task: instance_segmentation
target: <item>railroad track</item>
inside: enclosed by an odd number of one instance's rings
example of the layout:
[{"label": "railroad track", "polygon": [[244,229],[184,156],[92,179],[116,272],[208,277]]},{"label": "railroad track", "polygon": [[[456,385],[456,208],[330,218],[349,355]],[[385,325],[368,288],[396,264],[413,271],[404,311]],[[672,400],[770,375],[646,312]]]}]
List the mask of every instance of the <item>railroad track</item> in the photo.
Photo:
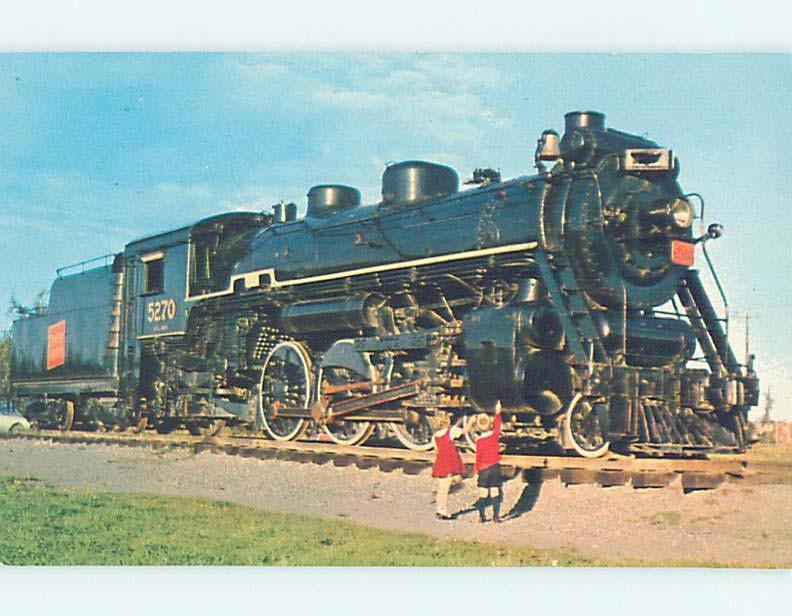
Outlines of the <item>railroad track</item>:
[{"label": "railroad track", "polygon": [[[68,432],[42,430],[0,435],[4,439],[44,440],[64,444],[104,445],[189,450],[197,453],[208,451],[215,453],[268,460],[273,459],[301,463],[324,464],[331,463],[337,467],[354,466],[360,469],[378,468],[382,473],[400,470],[406,475],[416,475],[431,467],[434,457],[433,452],[418,452],[387,447],[359,446],[352,447],[317,441],[280,442],[242,436],[196,437],[185,435],[167,435],[114,433]],[[616,455],[593,459],[546,455],[504,455],[501,462],[504,476],[509,480],[519,478],[524,482],[536,483],[557,479],[566,485],[595,484],[605,487],[630,485],[634,488],[664,488],[678,485],[685,491],[714,489],[728,480],[748,484],[764,482],[761,467],[750,465],[740,456],[718,457],[707,459],[640,458]],[[462,457],[470,473],[475,456],[463,452]]]}]

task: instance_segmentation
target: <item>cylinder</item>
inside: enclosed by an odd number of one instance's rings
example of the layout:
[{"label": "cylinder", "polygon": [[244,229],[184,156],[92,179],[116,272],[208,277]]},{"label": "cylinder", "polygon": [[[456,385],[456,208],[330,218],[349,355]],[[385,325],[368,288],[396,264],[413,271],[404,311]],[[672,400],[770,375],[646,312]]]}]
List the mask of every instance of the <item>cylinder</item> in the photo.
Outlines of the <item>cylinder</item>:
[{"label": "cylinder", "polygon": [[551,307],[541,304],[516,304],[500,308],[492,307],[478,308],[466,317],[463,324],[463,341],[467,367],[469,393],[474,404],[480,408],[490,408],[499,399],[504,409],[516,412],[532,411],[548,415],[558,412],[564,400],[570,397],[572,380],[571,369],[561,351],[556,350],[564,336],[558,314]]},{"label": "cylinder", "polygon": [[319,185],[311,188],[307,195],[308,199],[307,216],[313,218],[326,218],[335,214],[355,207],[360,205],[361,199],[360,191],[352,187],[341,185]]},{"label": "cylinder", "polygon": [[300,303],[284,308],[281,313],[281,325],[284,331],[291,334],[303,334],[324,331],[331,331],[354,330],[376,328],[379,324],[377,312],[384,302],[384,298],[377,294],[368,294],[343,299]]},{"label": "cylinder", "polygon": [[568,132],[577,129],[587,129],[597,131],[605,131],[605,114],[595,111],[573,111],[565,114],[565,130]]},{"label": "cylinder", "polygon": [[422,161],[407,161],[391,165],[386,168],[382,178],[382,203],[388,205],[414,204],[429,199],[438,199],[457,192],[459,188],[459,178],[456,172],[452,168],[439,164]]},{"label": "cylinder", "polygon": [[517,294],[513,300],[514,303],[531,303],[541,301],[544,297],[544,290],[541,281],[536,278],[531,277],[529,278],[524,278],[519,281]]},{"label": "cylinder", "polygon": [[[626,335],[627,363],[632,366],[660,366],[690,359],[694,353],[696,340],[691,327],[682,320],[649,316],[630,315],[627,320]],[[621,314],[599,310],[592,315],[606,349],[610,351],[618,351],[622,346]]]},{"label": "cylinder", "polygon": [[549,351],[531,350],[520,358],[517,367],[517,373],[521,380],[521,391],[523,404],[540,415],[553,415],[562,409],[564,400],[571,398],[573,378],[572,370],[561,353]]}]

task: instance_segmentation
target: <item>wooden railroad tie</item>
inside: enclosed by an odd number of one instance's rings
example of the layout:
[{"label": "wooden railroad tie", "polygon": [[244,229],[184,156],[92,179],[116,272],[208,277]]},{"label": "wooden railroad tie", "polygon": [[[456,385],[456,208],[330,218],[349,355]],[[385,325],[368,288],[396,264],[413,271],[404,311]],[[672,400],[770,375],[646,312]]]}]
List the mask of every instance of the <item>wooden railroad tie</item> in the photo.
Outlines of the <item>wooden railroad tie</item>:
[{"label": "wooden railroad tie", "polygon": [[[589,484],[610,487],[631,485],[635,489],[668,487],[678,481],[685,492],[715,489],[725,481],[743,481],[747,484],[768,482],[761,465],[748,469],[745,460],[726,458],[705,459],[637,458],[614,455],[599,459],[589,459],[554,456],[504,455],[501,464],[502,475],[507,481],[519,477],[523,482],[535,484],[557,479],[567,486]],[[208,452],[251,458],[322,465],[332,462],[335,467],[353,466],[362,470],[375,468],[386,473],[399,469],[406,475],[418,475],[431,468],[434,458],[432,452],[419,452],[381,447],[350,447],[321,442],[279,442],[241,436],[193,438],[186,436],[147,435],[74,433],[48,431],[0,435],[4,439],[44,440],[53,443],[75,444],[81,446],[100,444],[127,447],[147,447],[158,451],[182,449],[189,449],[197,453]],[[466,452],[463,456],[467,477],[474,474],[473,455]]]}]

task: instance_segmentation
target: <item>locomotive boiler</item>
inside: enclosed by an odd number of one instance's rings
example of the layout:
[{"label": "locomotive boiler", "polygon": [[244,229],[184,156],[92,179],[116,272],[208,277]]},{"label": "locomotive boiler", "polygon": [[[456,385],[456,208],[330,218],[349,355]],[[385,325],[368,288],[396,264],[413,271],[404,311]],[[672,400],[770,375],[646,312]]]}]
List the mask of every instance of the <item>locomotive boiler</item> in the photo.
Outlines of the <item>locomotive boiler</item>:
[{"label": "locomotive boiler", "polygon": [[[684,193],[678,182],[679,162],[672,151],[644,138],[605,127],[605,116],[596,112],[568,112],[563,135],[548,129],[539,138],[535,155],[537,174],[504,181],[493,169],[476,169],[463,191],[456,171],[433,162],[405,161],[385,168],[380,202],[362,206],[359,190],[339,184],[318,185],[309,190],[306,216],[298,219],[295,204],[277,204],[271,213],[228,213],[128,244],[110,265],[58,277],[47,313],[16,321],[14,328],[14,386],[28,416],[43,423],[153,427],[163,433],[182,425],[197,434],[215,433],[225,425],[243,424],[282,441],[323,433],[337,443],[363,444],[377,430],[416,450],[432,447],[430,418],[442,410],[461,422],[502,402],[506,435],[512,447],[561,448],[589,458],[614,450],[629,454],[662,455],[742,450],[747,443],[747,411],[758,402],[758,382],[752,364],[740,365],[694,265],[696,252],[722,233],[719,224],[694,234],[696,196]],[[88,310],[104,315],[90,329],[84,325]]]}]

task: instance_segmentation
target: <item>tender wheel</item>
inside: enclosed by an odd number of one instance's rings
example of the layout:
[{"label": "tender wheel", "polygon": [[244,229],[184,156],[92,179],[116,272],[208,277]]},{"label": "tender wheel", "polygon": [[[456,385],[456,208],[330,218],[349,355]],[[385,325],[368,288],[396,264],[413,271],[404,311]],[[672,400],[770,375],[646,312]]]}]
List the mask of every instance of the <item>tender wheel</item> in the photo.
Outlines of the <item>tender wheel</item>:
[{"label": "tender wheel", "polygon": [[177,427],[175,423],[168,422],[164,421],[160,421],[155,425],[155,429],[158,434],[166,435],[171,433]]},{"label": "tender wheel", "polygon": [[74,421],[75,407],[73,402],[69,400],[64,400],[60,402],[57,413],[57,417],[56,421],[58,430],[67,431],[71,430]]},{"label": "tender wheel", "polygon": [[431,450],[434,446],[433,435],[433,431],[426,416],[422,414],[413,421],[405,423],[392,423],[391,425],[394,433],[399,442],[407,448],[416,451],[426,451]]},{"label": "tender wheel", "polygon": [[293,440],[299,438],[305,430],[308,423],[305,419],[279,416],[278,408],[308,408],[310,396],[310,358],[302,345],[293,341],[282,341],[272,350],[266,360],[262,371],[260,403],[265,432],[273,439],[281,441]]},{"label": "tender wheel", "polygon": [[148,422],[148,418],[144,416],[140,417],[136,423],[132,424],[131,429],[132,433],[137,434],[144,432],[147,426]]},{"label": "tender wheel", "polygon": [[581,456],[587,458],[596,458],[604,456],[609,450],[610,442],[605,439],[602,428],[591,403],[578,392],[569,404],[564,417],[564,440]]},{"label": "tender wheel", "polygon": [[206,422],[190,422],[186,425],[191,435],[208,437],[217,435],[222,431],[226,424],[225,419],[216,419]]}]

